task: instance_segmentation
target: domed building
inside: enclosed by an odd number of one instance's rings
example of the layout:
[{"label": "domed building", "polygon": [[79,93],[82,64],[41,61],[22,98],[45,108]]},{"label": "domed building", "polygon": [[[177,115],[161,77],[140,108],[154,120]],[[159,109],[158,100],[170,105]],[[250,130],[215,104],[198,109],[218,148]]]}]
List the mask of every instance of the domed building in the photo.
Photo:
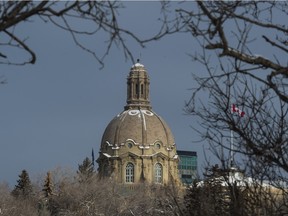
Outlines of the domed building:
[{"label": "domed building", "polygon": [[99,167],[98,169],[100,177],[112,177],[117,183],[137,183],[141,182],[167,184],[174,182],[178,182],[178,158],[174,139],[171,130],[163,119],[152,110],[149,98],[149,77],[144,66],[138,62],[132,66],[127,81],[127,103],[122,112],[112,119],[106,128],[102,138],[98,161]]}]

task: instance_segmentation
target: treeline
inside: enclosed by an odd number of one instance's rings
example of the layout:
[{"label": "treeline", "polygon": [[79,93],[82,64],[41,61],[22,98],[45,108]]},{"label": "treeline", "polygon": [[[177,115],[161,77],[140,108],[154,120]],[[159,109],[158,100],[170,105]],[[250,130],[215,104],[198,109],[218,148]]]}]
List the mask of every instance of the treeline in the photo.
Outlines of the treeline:
[{"label": "treeline", "polygon": [[143,184],[126,186],[117,184],[110,179],[99,179],[89,158],[87,158],[79,166],[76,174],[70,176],[62,175],[54,171],[48,172],[44,179],[38,185],[31,182],[27,171],[23,170],[20,175],[16,185],[12,190],[3,184],[0,187],[0,215],[11,216],[17,216],[21,215],[26,216],[74,216],[119,215],[182,215],[183,206],[179,206],[182,201],[181,196],[181,190],[176,189],[173,185],[169,186],[151,185]]},{"label": "treeline", "polygon": [[117,216],[135,215],[152,216],[164,215],[187,216],[244,216],[251,215],[255,216],[270,215],[277,216],[288,215],[288,201],[287,190],[285,186],[279,187],[271,184],[267,184],[256,179],[241,176],[239,172],[235,170],[225,170],[215,166],[210,169],[205,175],[205,179],[201,181],[195,181],[192,185],[180,187],[173,185],[132,184],[126,185],[114,183],[111,178],[99,179],[94,169],[92,161],[88,157],[78,167],[77,173],[71,175],[67,175],[56,170],[48,173],[39,184],[31,183],[27,170],[23,170],[19,176],[17,183],[11,191],[8,186],[0,185],[0,215],[11,216],[98,216]]}]

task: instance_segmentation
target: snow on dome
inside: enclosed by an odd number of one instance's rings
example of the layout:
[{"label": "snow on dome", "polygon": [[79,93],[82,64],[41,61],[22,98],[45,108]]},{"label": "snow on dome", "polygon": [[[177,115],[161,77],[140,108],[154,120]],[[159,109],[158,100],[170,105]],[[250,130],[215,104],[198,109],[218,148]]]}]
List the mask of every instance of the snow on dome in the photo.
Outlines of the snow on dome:
[{"label": "snow on dome", "polygon": [[133,66],[132,64],[132,68],[137,67],[144,67],[144,65],[139,63],[140,61],[140,59],[137,59],[137,64],[136,62]]},{"label": "snow on dome", "polygon": [[138,61],[136,64],[132,65],[132,68],[137,67],[144,67],[144,65],[139,63]]},{"label": "snow on dome", "polygon": [[[108,147],[112,149],[116,148],[119,149],[119,154],[127,151],[130,149],[124,148],[118,143],[125,143],[129,140],[133,140],[134,143],[139,143],[145,147],[144,149],[151,144],[156,142],[157,140],[161,140],[165,146],[164,151],[168,154],[168,151],[166,152],[166,147],[171,148],[170,152],[176,149],[171,147],[175,145],[174,137],[169,127],[165,121],[159,116],[151,110],[141,109],[128,109],[130,110],[125,110],[117,117],[113,118],[107,126],[102,137],[101,146],[101,151],[113,155],[107,148]],[[106,145],[109,143],[111,145]],[[154,149],[153,147],[151,151]],[[115,145],[118,144],[118,146]]]}]

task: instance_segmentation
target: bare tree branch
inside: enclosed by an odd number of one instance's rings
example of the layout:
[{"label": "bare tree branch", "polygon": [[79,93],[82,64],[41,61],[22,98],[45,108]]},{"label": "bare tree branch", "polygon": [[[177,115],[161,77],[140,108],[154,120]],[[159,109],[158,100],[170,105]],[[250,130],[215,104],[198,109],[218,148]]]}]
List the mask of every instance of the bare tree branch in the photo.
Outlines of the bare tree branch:
[{"label": "bare tree branch", "polygon": [[[234,143],[233,151],[236,156],[236,164],[254,178],[266,180],[286,194],[286,186],[278,182],[287,182],[288,166],[288,137],[287,133],[288,127],[287,119],[288,115],[288,67],[286,57],[288,53],[287,42],[288,28],[285,20],[288,14],[288,6],[287,2],[272,1],[268,2],[251,1],[247,2],[239,1],[198,1],[184,6],[180,4],[176,12],[175,19],[171,18],[171,22],[165,21],[167,26],[181,25],[181,33],[186,32],[194,36],[202,49],[198,49],[191,57],[203,65],[203,72],[194,72],[193,79],[198,83],[193,89],[191,98],[186,104],[186,112],[194,116],[199,122],[198,127],[194,126],[202,139],[208,143],[210,151],[218,158],[223,168],[229,167],[229,160],[231,148],[231,130],[234,135],[233,139]],[[234,115],[231,111],[232,103],[245,112],[245,116]],[[273,204],[276,210],[280,212],[277,206],[274,199]],[[280,202],[287,203],[284,198]],[[174,34],[171,30],[167,35]],[[287,204],[285,210],[287,214]]]},{"label": "bare tree branch", "polygon": [[[32,1],[14,1],[7,2],[5,1],[0,3],[0,32],[5,33],[8,37],[7,41],[3,38],[0,42],[2,46],[24,49],[32,59],[22,60],[22,62],[16,62],[13,58],[2,51],[0,57],[2,57],[2,62],[0,58],[0,63],[5,64],[14,64],[18,65],[33,64],[36,62],[36,54],[33,50],[33,48],[28,45],[14,29],[23,22],[34,19],[39,18],[46,22],[50,22],[56,26],[70,33],[75,44],[81,49],[91,54],[103,68],[105,58],[113,46],[115,45],[122,49],[125,57],[134,62],[133,56],[126,42],[127,38],[130,38],[135,41],[141,46],[144,47],[144,42],[134,33],[120,26],[118,22],[118,15],[117,11],[122,7],[121,3],[116,1],[90,1],[86,2],[82,1],[57,2],[53,1],[42,1],[38,2]],[[96,49],[83,43],[85,37],[92,37],[99,32],[103,32],[107,35],[106,46],[103,50]],[[80,20],[87,23],[91,27],[87,29],[81,29],[82,26],[76,26],[74,20]],[[14,31],[10,31],[12,27]]]}]

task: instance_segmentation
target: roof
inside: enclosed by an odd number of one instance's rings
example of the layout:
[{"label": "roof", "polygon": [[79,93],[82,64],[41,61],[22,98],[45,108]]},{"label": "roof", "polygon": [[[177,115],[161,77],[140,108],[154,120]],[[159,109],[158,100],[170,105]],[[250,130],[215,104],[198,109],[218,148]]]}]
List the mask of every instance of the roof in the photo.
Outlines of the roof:
[{"label": "roof", "polygon": [[[226,176],[222,176],[214,178],[209,179],[210,181],[212,180],[215,182],[219,182],[221,185],[222,186],[226,187],[230,185],[231,184],[235,184],[238,186],[242,186],[242,187],[254,185],[254,186],[258,185],[262,187],[269,187],[273,186],[269,183],[271,182],[261,181],[250,177],[246,177],[239,175],[236,173],[233,175]],[[202,186],[204,185],[206,181],[205,180],[197,183],[198,186]]]},{"label": "roof", "polygon": [[144,65],[139,63],[138,61],[136,64],[132,65],[131,69],[132,68],[137,67],[144,67]]},{"label": "roof", "polygon": [[193,151],[187,151],[181,150],[177,150],[177,154],[180,156],[196,156],[197,158],[197,152]]},{"label": "roof", "polygon": [[134,109],[132,110],[126,110],[117,115],[107,126],[102,138],[102,147],[104,147],[107,142],[113,145],[113,146],[117,144],[119,146],[124,143],[131,141],[136,145],[153,145],[157,142],[162,143],[163,147],[167,147],[171,146],[175,144],[173,135],[169,127],[165,121],[158,115],[154,111],[150,110],[142,109]]}]

